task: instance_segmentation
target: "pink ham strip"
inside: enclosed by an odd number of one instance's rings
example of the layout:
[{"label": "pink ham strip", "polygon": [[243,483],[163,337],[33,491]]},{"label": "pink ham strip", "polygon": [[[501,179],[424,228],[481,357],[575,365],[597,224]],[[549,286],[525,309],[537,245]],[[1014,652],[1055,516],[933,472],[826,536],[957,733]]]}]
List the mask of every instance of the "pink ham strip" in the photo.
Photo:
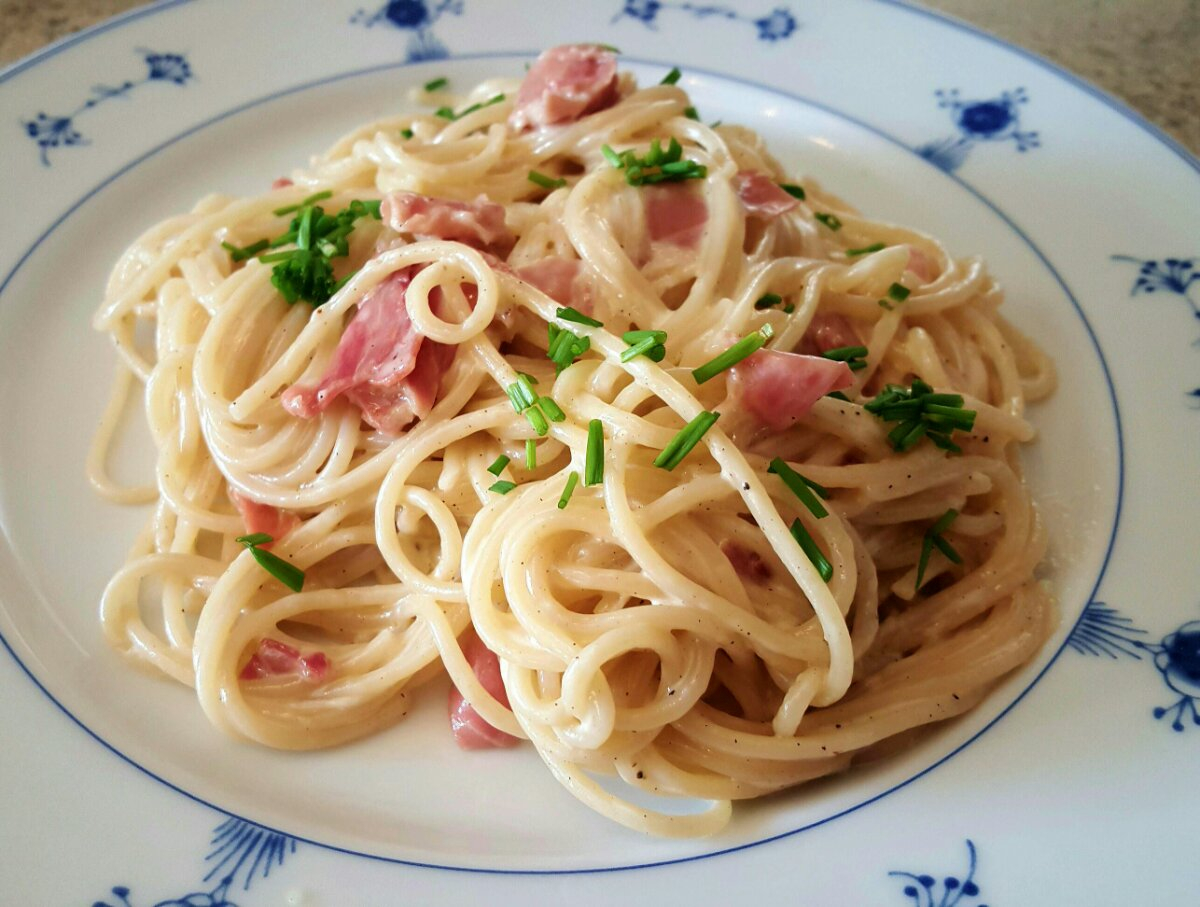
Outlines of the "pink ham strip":
[{"label": "pink ham strip", "polygon": [[759,171],[739,171],[734,178],[734,186],[740,201],[748,214],[766,217],[776,217],[799,206],[799,201],[785,191],[770,177]]},{"label": "pink ham strip", "polygon": [[733,368],[734,396],[740,399],[740,404],[766,426],[777,431],[786,429],[808,414],[816,401],[832,391],[847,388],[854,383],[853,373],[845,363],[814,356],[762,349]]},{"label": "pink ham strip", "polygon": [[570,306],[587,315],[593,314],[594,302],[591,287],[585,280],[579,279],[583,269],[581,260],[555,257],[547,257],[531,264],[517,268],[515,273],[518,277],[565,306]]},{"label": "pink ham strip", "polygon": [[406,191],[392,192],[382,200],[381,217],[394,231],[411,233],[421,238],[433,238],[464,243],[505,253],[511,249],[515,239],[505,222],[505,207],[488,200],[482,195],[473,202],[463,202],[437,198]]},{"label": "pink ham strip", "polygon": [[[246,530],[246,534],[250,535],[262,533],[271,536],[273,541],[279,540],[299,524],[299,517],[294,513],[255,501],[241,494],[231,487],[228,491],[228,495],[241,517]],[[271,548],[273,542],[258,547]]]},{"label": "pink ham strip", "polygon": [[832,349],[860,345],[861,341],[848,319],[838,314],[818,312],[813,318],[797,350],[803,354],[819,355]]},{"label": "pink ham strip", "polygon": [[[519,739],[497,729],[484,720],[453,685],[450,690],[448,700],[450,724],[456,743],[464,750],[510,747],[520,743]],[[464,646],[464,653],[476,677],[490,695],[507,708],[510,704],[503,684],[498,657],[475,636]]]},{"label": "pink ham strip", "polygon": [[285,177],[281,177],[274,180],[271,185],[271,189],[279,189],[288,187],[294,185],[293,181],[289,178]]},{"label": "pink ham strip", "polygon": [[909,260],[906,268],[924,283],[928,283],[933,280],[936,275],[936,267],[934,261],[922,250],[910,245],[909,250]]},{"label": "pink ham strip", "polygon": [[771,578],[772,574],[770,567],[757,552],[742,545],[736,541],[729,539],[722,542],[720,546],[721,550],[730,561],[736,573],[742,578],[761,583]]},{"label": "pink ham strip", "polygon": [[651,241],[668,243],[685,249],[694,249],[698,246],[708,219],[708,209],[705,200],[685,184],[647,186],[643,191],[647,231]]},{"label": "pink ham strip", "polygon": [[519,132],[528,128],[573,122],[586,114],[593,113],[613,105],[618,99],[616,58],[614,54],[595,45],[578,44],[550,48],[541,54],[527,73],[518,92],[509,120],[510,127]]},{"label": "pink ham strip", "polygon": [[[414,329],[407,311],[404,295],[416,269],[408,267],[389,276],[367,296],[346,328],[335,350],[331,365],[316,387],[292,386],[280,398],[286,411],[303,418],[312,418],[329,407],[342,393],[361,410],[365,421],[387,434],[398,434],[414,419],[426,416],[435,402],[441,379],[455,357],[455,348],[429,341]],[[431,310],[438,315],[440,292],[435,291],[430,298]]]},{"label": "pink ham strip", "polygon": [[303,655],[296,649],[276,640],[262,638],[257,649],[238,675],[241,680],[255,680],[276,676],[297,675],[301,680],[320,682],[327,676],[330,666],[327,656],[322,651]]}]

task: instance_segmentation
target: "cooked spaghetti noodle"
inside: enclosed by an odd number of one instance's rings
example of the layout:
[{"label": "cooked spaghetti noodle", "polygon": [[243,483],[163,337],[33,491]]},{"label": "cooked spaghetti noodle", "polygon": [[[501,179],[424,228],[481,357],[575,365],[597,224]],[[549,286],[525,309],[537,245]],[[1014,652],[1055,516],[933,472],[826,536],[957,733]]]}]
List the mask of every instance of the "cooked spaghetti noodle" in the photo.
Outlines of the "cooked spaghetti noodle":
[{"label": "cooked spaghetti noodle", "polygon": [[[731,800],[756,797],[838,771],[912,730],[966,712],[1038,649],[1053,623],[1049,595],[1034,578],[1046,537],[1021,475],[1017,448],[1034,437],[1024,406],[1054,390],[1052,363],[998,314],[1003,294],[978,259],[955,260],[930,236],[863,217],[810,179],[793,186],[751,130],[692,119],[688,95],[673,83],[640,88],[622,74],[584,109],[558,113],[502,79],[483,84],[440,115],[402,115],[359,127],[274,190],[250,199],[213,195],[144,233],[117,262],[95,321],[120,353],[116,385],[88,464],[97,491],[120,503],[153,502],[152,516],[102,598],[103,630],[116,650],[195,689],[207,719],[226,732],[275,748],[331,747],[399,723],[418,687],[444,672],[490,728],[527,740],[554,774],[579,800],[626,826],[664,835],[710,835],[728,821]],[[416,339],[451,356],[428,407],[371,414],[386,381],[355,401],[331,391],[298,416],[287,395],[316,387],[346,354],[348,327],[392,286],[412,327],[391,353]],[[384,198],[382,221],[362,214],[329,262],[340,285],[324,303],[288,302],[273,278],[283,256],[239,254],[265,238],[287,253],[306,238],[289,228],[319,192],[324,213]],[[158,457],[153,487],[124,489],[107,476],[108,451],[128,397],[140,388]],[[775,416],[797,405],[790,388],[763,387],[752,364],[798,350],[802,368],[852,357],[851,379],[781,422]],[[469,222],[485,204],[501,205],[507,241],[461,240],[456,226],[406,229],[396,199],[416,200]],[[917,395],[922,384],[951,411],[976,413],[970,428],[937,421],[890,422],[870,402]],[[276,520],[271,555],[305,572],[302,591],[292,592],[260,566],[244,541],[252,511]],[[614,774],[641,791],[711,801],[699,814],[657,813],[631,803],[594,778]],[[568,261],[574,280],[553,298],[520,275],[547,259]],[[766,348],[699,384],[692,371],[745,337]],[[485,685],[469,657],[478,640],[498,656],[504,688]],[[815,509],[780,473],[826,492]],[[821,331],[849,338],[858,355],[829,349]],[[653,178],[673,155],[681,181]],[[693,419],[720,416],[698,436]],[[674,469],[660,456],[674,443]]]}]

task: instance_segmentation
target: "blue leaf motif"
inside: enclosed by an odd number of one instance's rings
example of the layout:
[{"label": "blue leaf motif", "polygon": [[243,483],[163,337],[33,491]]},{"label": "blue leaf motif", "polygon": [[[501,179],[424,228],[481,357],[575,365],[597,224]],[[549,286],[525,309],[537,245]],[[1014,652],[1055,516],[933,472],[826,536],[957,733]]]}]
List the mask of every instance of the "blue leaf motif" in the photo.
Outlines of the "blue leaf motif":
[{"label": "blue leaf motif", "polygon": [[729,6],[688,2],[684,0],[624,0],[619,10],[613,18],[613,22],[626,18],[640,22],[649,29],[657,29],[659,16],[666,12],[686,14],[698,19],[719,18],[729,21],[743,23],[754,27],[756,39],[768,42],[775,42],[789,38],[798,28],[797,20],[788,7],[780,6],[761,16],[746,15]]},{"label": "blue leaf motif", "polygon": [[961,880],[955,876],[944,876],[940,882],[930,874],[916,874],[904,871],[891,871],[888,875],[907,881],[901,891],[914,907],[987,907],[986,904],[975,902],[981,892],[975,877],[977,866],[977,852],[974,844],[969,838],[966,842],[968,853],[968,868],[966,876]]},{"label": "blue leaf motif", "polygon": [[384,25],[410,33],[406,50],[406,62],[417,62],[447,58],[450,51],[433,32],[433,26],[445,15],[461,15],[464,8],[464,0],[444,0],[432,5],[424,0],[390,0],[372,12],[359,8],[350,18],[350,23],[369,28]]},{"label": "blue leaf motif", "polygon": [[916,152],[947,172],[957,170],[965,162],[968,152],[977,144],[987,142],[1011,142],[1021,153],[1040,146],[1039,133],[1021,129],[1020,107],[1028,102],[1028,96],[1024,88],[1017,88],[992,98],[963,100],[958,89],[940,90],[935,92],[939,107],[948,110],[957,134],[929,142],[915,148]]}]

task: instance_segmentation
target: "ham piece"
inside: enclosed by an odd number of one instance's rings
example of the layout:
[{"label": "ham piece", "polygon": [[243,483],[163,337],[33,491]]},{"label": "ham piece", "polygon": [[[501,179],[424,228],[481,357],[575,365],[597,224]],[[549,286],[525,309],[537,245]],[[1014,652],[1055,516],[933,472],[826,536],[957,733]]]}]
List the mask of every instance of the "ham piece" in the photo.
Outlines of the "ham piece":
[{"label": "ham piece", "polygon": [[685,184],[664,184],[648,186],[643,189],[647,232],[652,242],[663,242],[687,249],[694,249],[698,246],[708,219],[708,209],[705,200]]},{"label": "ham piece", "polygon": [[813,318],[799,345],[799,352],[814,355],[819,355],[833,349],[860,345],[861,341],[848,319],[839,314],[818,312]]},{"label": "ham piece", "polygon": [[568,123],[613,105],[618,97],[616,55],[596,45],[578,44],[550,48],[541,54],[527,73],[518,92],[509,120],[510,126],[517,131],[535,127]]},{"label": "ham piece", "polygon": [[451,241],[459,241],[473,246],[506,252],[511,249],[515,239],[505,222],[505,208],[482,195],[473,202],[463,202],[437,198],[406,191],[396,191],[383,198],[381,206],[381,218],[395,231],[413,233],[420,238],[433,238]]},{"label": "ham piece", "polygon": [[936,275],[936,267],[934,261],[922,250],[910,245],[909,250],[909,259],[906,270],[910,271],[924,283],[928,283],[933,280]]},{"label": "ham piece", "polygon": [[[449,694],[449,713],[451,729],[457,744],[464,749],[478,749],[510,747],[520,743],[519,739],[495,728],[483,719],[453,685]],[[464,646],[464,653],[476,677],[488,693],[503,705],[509,708],[509,701],[503,684],[498,657],[475,636]]]},{"label": "ham piece", "polygon": [[591,315],[595,306],[590,284],[580,278],[583,268],[581,260],[550,256],[515,270],[516,275],[548,296],[565,306],[570,306],[587,315]]},{"label": "ham piece", "polygon": [[329,661],[325,653],[319,652],[303,655],[296,649],[276,640],[265,638],[260,640],[257,650],[248,661],[239,674],[241,680],[253,680],[276,676],[296,675],[301,679],[319,682],[325,678],[329,670]]},{"label": "ham piece", "polygon": [[276,189],[285,188],[294,185],[293,180],[286,177],[279,177],[274,180],[271,185],[271,189]]},{"label": "ham piece", "polygon": [[759,171],[739,171],[734,178],[734,187],[740,201],[748,214],[769,218],[774,217],[796,208],[799,204],[798,200],[786,192],[769,176]]},{"label": "ham piece", "polygon": [[772,574],[769,564],[755,551],[744,546],[731,538],[722,542],[720,546],[721,550],[729,560],[735,571],[742,578],[761,583],[770,579]]},{"label": "ham piece", "polygon": [[854,383],[854,376],[847,364],[817,356],[762,349],[733,368],[734,394],[740,397],[741,405],[766,426],[777,431],[786,429],[809,413],[815,402],[828,393],[849,387]]},{"label": "ham piece", "polygon": [[[360,409],[365,420],[380,431],[396,436],[415,418],[426,417],[435,402],[442,377],[453,361],[456,348],[428,340],[412,327],[404,297],[415,270],[408,267],[389,276],[366,297],[343,333],[327,371],[316,387],[291,386],[281,397],[285,410],[301,418],[311,418],[326,409],[341,394]],[[431,310],[438,316],[442,294],[435,290],[430,297]]]},{"label": "ham piece", "polygon": [[[231,487],[228,491],[228,495],[241,517],[248,535],[263,533],[271,536],[272,540],[279,540],[301,522],[296,514],[270,505],[257,502],[239,493]],[[270,548],[272,543],[268,543],[258,547]]]}]

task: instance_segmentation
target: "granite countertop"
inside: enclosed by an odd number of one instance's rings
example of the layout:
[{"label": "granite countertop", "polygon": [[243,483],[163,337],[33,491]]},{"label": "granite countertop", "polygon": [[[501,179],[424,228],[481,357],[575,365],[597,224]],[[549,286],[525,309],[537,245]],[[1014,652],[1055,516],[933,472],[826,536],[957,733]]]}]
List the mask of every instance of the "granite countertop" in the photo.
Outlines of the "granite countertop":
[{"label": "granite countertop", "polygon": [[[955,16],[1046,57],[1118,97],[1179,140],[1195,154],[1200,155],[1200,65],[1196,62],[1200,41],[1200,0],[1026,0],[927,0],[923,5]],[[55,39],[141,4],[138,0],[0,0],[0,67],[9,64]]]}]

